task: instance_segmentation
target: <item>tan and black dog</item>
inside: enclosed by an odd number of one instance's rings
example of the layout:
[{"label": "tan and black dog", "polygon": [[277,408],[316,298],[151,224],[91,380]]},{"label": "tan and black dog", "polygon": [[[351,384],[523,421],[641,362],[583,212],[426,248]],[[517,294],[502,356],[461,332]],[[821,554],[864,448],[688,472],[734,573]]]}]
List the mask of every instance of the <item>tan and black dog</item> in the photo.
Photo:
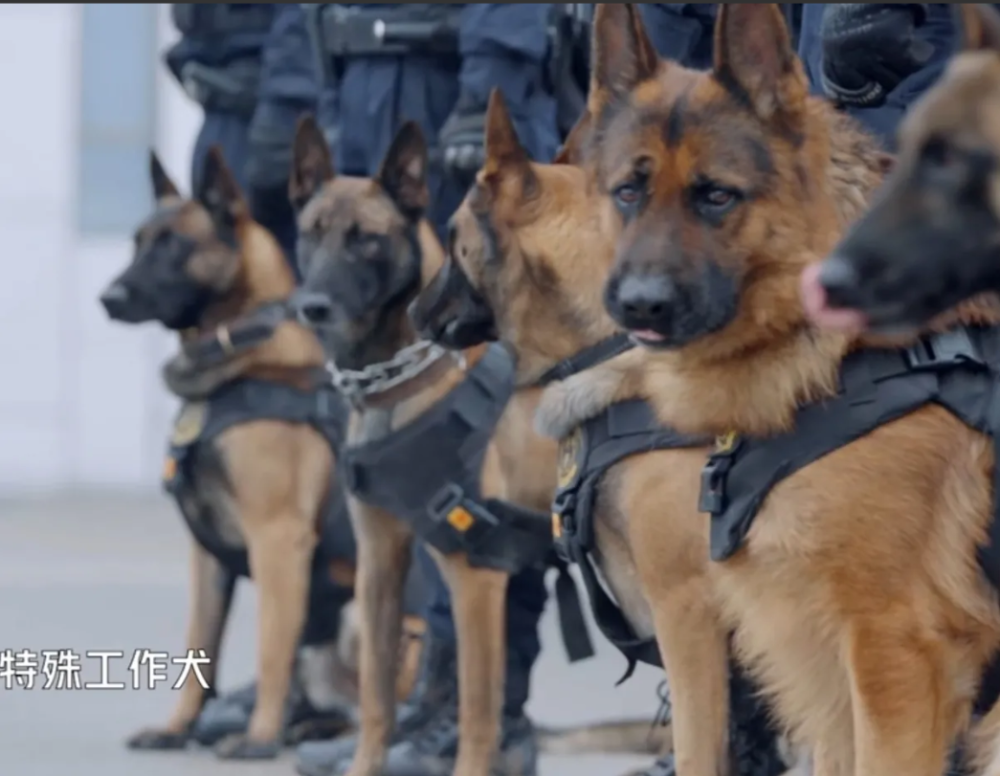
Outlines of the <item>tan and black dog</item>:
[{"label": "tan and black dog", "polygon": [[[314,121],[306,118],[299,126],[289,193],[299,213],[300,257],[306,277],[300,302],[304,316],[323,330],[336,364],[336,381],[353,405],[343,463],[351,478],[349,503],[359,550],[358,595],[361,617],[361,738],[350,773],[354,776],[374,776],[382,768],[394,723],[393,660],[399,633],[399,598],[414,536],[425,541],[440,566],[450,593],[458,638],[459,748],[454,773],[460,776],[486,776],[495,767],[509,774],[534,772],[534,755],[517,749],[498,755],[505,676],[505,600],[509,576],[520,568],[544,562],[552,549],[548,507],[552,492],[555,445],[532,432],[535,395],[511,398],[514,366],[504,349],[479,345],[453,353],[420,338],[407,315],[407,306],[442,266],[444,252],[424,214],[428,201],[426,144],[418,126],[409,122],[399,130],[375,179],[335,176],[325,139]],[[468,321],[470,330],[491,323]]]},{"label": "tan and black dog", "polygon": [[979,292],[1000,292],[1000,13],[990,4],[962,4],[965,49],[952,59],[935,85],[909,109],[899,128],[900,153],[893,170],[873,207],[858,221],[828,259],[804,271],[803,298],[812,319],[821,325],[836,328],[879,330],[923,326],[932,317]]},{"label": "tan and black dog", "polygon": [[[111,318],[126,323],[157,321],[180,334],[181,350],[163,369],[168,388],[185,402],[176,424],[164,475],[193,534],[191,564],[191,606],[186,645],[191,650],[203,650],[210,662],[204,673],[213,690],[207,693],[193,677],[184,684],[172,717],[163,727],[141,731],[128,742],[133,749],[183,748],[207,697],[214,691],[220,647],[236,574],[250,574],[259,591],[258,689],[248,730],[219,742],[219,756],[238,759],[274,757],[282,741],[286,703],[297,645],[312,601],[330,596],[334,618],[352,594],[354,575],[350,530],[342,513],[339,526],[324,523],[342,501],[334,477],[334,452],[347,412],[336,395],[315,390],[317,378],[325,380],[323,351],[315,335],[288,315],[287,299],[294,289],[293,274],[274,238],[250,218],[248,208],[217,147],[207,155],[202,188],[195,199],[184,199],[153,154],[150,168],[157,209],[136,231],[134,260],[100,297]],[[318,539],[332,530],[347,534],[340,557],[317,550]],[[339,695],[350,694],[350,675],[339,684]]]},{"label": "tan and black dog", "polygon": [[[555,526],[569,544],[585,578],[594,576],[591,564],[599,567],[624,615],[608,615],[609,599],[596,582],[589,585],[596,618],[608,636],[628,658],[666,666],[671,691],[674,768],[681,775],[717,776],[722,773],[764,774],[784,772],[764,716],[741,677],[728,682],[727,633],[714,602],[709,574],[707,525],[696,509],[698,475],[706,457],[706,441],[680,439],[656,425],[649,410],[637,402],[609,408],[607,428],[588,428],[563,447],[558,467]],[[614,364],[631,346],[601,306],[603,281],[613,262],[617,226],[607,218],[604,198],[597,190],[587,158],[593,128],[589,113],[581,119],[554,165],[532,163],[518,139],[499,92],[493,92],[487,113],[484,166],[452,221],[447,260],[440,273],[416,301],[411,313],[426,335],[450,345],[462,336],[467,321],[484,321],[517,356],[517,383],[527,395],[538,391],[539,384],[576,376],[585,383],[590,368],[605,361]],[[595,19],[595,76],[590,99],[600,99],[607,91],[607,70],[615,37],[643,34],[637,15],[599,6]],[[731,765],[728,699],[734,689],[733,753],[739,762]],[[587,499],[593,506],[573,509],[565,503]],[[637,28],[632,32],[620,28],[623,21]],[[649,420],[648,434],[636,425]],[[649,47],[650,65],[656,67],[656,58]]]},{"label": "tan and black dog", "polygon": [[[776,4],[720,5],[712,71],[694,72],[672,62],[656,70],[646,67],[642,47],[626,36],[615,53],[614,90],[596,106],[600,129],[595,146],[598,185],[622,231],[603,296],[608,312],[643,345],[631,371],[604,369],[606,397],[648,396],[661,421],[685,433],[719,435],[700,478],[699,507],[710,516],[714,587],[741,656],[754,672],[788,735],[811,751],[815,773],[825,776],[941,776],[951,747],[964,738],[974,773],[1000,773],[1000,721],[995,673],[983,674],[1000,649],[1000,614],[995,476],[1000,338],[998,310],[968,306],[934,322],[937,333],[918,339],[860,339],[811,327],[798,296],[802,269],[828,254],[879,186],[885,164],[875,141],[831,105],[813,96]],[[548,410],[567,400],[578,408],[593,400],[593,383],[565,387]]]}]

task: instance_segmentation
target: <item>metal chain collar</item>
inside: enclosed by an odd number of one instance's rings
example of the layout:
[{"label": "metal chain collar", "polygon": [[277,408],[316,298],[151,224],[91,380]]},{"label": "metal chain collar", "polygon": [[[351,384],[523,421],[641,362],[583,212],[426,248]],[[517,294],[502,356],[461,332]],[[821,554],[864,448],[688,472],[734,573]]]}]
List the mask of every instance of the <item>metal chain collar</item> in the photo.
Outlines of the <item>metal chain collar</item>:
[{"label": "metal chain collar", "polygon": [[421,340],[400,350],[389,360],[369,365],[361,370],[339,369],[331,360],[325,365],[331,377],[333,386],[353,405],[358,406],[365,398],[386,392],[415,378],[443,357],[450,355],[456,358],[457,363],[464,369],[465,365],[464,355],[454,351],[450,351],[433,342]]}]

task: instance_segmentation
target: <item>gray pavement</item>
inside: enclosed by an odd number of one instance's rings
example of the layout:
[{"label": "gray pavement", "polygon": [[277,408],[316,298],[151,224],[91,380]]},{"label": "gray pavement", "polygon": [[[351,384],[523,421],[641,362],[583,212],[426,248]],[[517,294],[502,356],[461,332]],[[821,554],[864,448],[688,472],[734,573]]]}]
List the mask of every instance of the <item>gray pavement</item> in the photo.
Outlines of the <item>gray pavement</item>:
[{"label": "gray pavement", "polygon": [[[129,753],[121,742],[138,727],[166,720],[175,698],[171,685],[180,673],[179,665],[167,668],[169,680],[152,689],[132,689],[127,659],[142,648],[178,656],[183,648],[188,594],[186,587],[187,535],[173,507],[165,498],[86,493],[66,493],[30,499],[0,500],[0,650],[26,650],[37,656],[44,650],[68,650],[77,655],[99,650],[121,652],[127,657],[109,660],[109,683],[124,683],[127,689],[42,689],[46,677],[38,675],[34,689],[8,688],[0,677],[0,776],[212,776],[271,776],[293,774],[291,751],[273,764],[219,763],[208,750],[193,750],[176,754]],[[568,666],[557,631],[555,613],[548,611],[543,624],[543,654],[534,672],[534,690],[528,712],[541,724],[564,725],[621,717],[651,716],[655,709],[656,672],[641,667],[625,686],[613,687],[624,666],[622,658],[594,632],[599,656],[576,666]],[[226,689],[252,677],[255,652],[253,589],[245,583],[240,589],[223,656],[221,683]],[[614,776],[645,762],[645,758],[615,756],[545,757],[541,776]],[[100,682],[100,660],[81,658],[81,684]]]}]

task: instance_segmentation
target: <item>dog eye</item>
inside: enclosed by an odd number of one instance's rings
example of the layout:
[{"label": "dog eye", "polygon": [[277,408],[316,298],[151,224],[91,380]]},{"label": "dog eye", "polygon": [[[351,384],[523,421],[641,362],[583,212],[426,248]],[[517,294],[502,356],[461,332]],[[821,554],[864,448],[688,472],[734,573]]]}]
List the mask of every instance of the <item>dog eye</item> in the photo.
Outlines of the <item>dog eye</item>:
[{"label": "dog eye", "polygon": [[618,186],[612,191],[612,195],[617,206],[621,209],[630,209],[636,205],[640,200],[643,192],[635,183],[627,182]]},{"label": "dog eye", "polygon": [[938,137],[931,137],[923,147],[922,155],[925,162],[936,167],[946,167],[952,163],[955,159],[955,155],[952,150],[942,138]]},{"label": "dog eye", "polygon": [[718,217],[726,213],[737,204],[740,198],[740,193],[730,188],[709,183],[696,186],[692,192],[692,202],[696,209],[706,216]]}]

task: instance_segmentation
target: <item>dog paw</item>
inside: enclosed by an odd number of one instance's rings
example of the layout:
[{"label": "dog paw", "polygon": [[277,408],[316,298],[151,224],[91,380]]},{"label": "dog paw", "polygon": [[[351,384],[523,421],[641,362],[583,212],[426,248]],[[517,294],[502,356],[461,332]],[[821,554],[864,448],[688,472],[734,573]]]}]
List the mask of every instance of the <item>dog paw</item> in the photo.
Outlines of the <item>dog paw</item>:
[{"label": "dog paw", "polygon": [[266,760],[276,758],[281,751],[281,742],[277,740],[262,742],[253,740],[242,734],[237,734],[226,737],[213,747],[217,757],[224,760]]},{"label": "dog paw", "polygon": [[165,729],[149,728],[138,732],[127,739],[126,743],[127,749],[142,751],[165,751],[180,750],[186,748],[190,740],[190,735],[188,731],[174,731]]}]

